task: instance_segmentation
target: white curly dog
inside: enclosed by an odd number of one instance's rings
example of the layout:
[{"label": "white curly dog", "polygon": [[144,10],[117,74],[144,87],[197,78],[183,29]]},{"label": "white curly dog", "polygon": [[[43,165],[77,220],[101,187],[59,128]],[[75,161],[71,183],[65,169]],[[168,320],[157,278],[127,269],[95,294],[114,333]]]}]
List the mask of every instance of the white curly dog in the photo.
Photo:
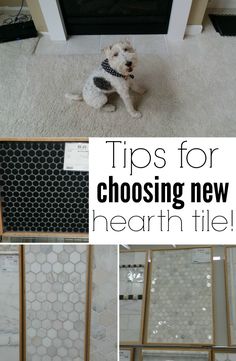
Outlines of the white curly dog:
[{"label": "white curly dog", "polygon": [[108,103],[108,95],[115,92],[119,94],[123,101],[129,114],[135,118],[139,118],[142,116],[141,112],[135,110],[130,95],[130,89],[142,95],[145,93],[145,89],[137,84],[134,79],[134,75],[132,73],[137,63],[137,56],[136,52],[129,41],[122,41],[104,49],[106,58],[97,69],[93,71],[86,81],[81,95],[71,94],[66,94],[66,97],[71,100],[84,100],[87,104],[96,109],[102,109],[111,112],[116,110],[115,106]]}]

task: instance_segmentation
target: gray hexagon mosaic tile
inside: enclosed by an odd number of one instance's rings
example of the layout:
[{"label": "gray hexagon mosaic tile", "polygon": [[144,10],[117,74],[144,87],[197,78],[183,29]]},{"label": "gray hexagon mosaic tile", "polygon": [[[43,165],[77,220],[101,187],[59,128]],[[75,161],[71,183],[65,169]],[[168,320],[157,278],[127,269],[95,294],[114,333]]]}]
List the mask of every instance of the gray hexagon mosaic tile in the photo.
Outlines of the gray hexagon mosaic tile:
[{"label": "gray hexagon mosaic tile", "polygon": [[236,351],[234,352],[216,352],[214,353],[214,357],[215,361],[236,361]]},{"label": "gray hexagon mosaic tile", "polygon": [[117,246],[95,246],[93,249],[93,262],[92,285],[91,317],[90,353],[90,361],[117,361]]},{"label": "gray hexagon mosaic tile", "polygon": [[120,342],[137,342],[140,340],[141,328],[142,313],[144,286],[144,277],[146,257],[146,252],[121,252],[120,255]]},{"label": "gray hexagon mosaic tile", "polygon": [[25,246],[26,278],[26,306],[27,328],[27,361],[84,361],[85,326],[86,294],[87,258],[87,246],[79,245],[35,245],[33,246]]},{"label": "gray hexagon mosaic tile", "polygon": [[211,252],[211,248],[199,248],[197,249],[174,250],[168,251],[154,251],[152,254],[152,267],[149,308],[147,341],[151,343],[186,344],[213,344],[212,295],[212,273]]},{"label": "gray hexagon mosaic tile", "polygon": [[[19,288],[19,256],[14,247],[10,247],[0,246],[0,359],[5,361],[10,360],[19,361]],[[9,253],[7,252],[15,252],[15,254]]]},{"label": "gray hexagon mosaic tile", "polygon": [[229,314],[229,322],[230,334],[231,344],[235,346],[236,346],[236,314],[235,310],[236,290],[236,247],[229,247],[231,248],[227,248],[227,266],[228,288],[227,286],[228,292]]},{"label": "gray hexagon mosaic tile", "polygon": [[204,351],[182,350],[181,351],[175,350],[171,351],[167,350],[146,350],[142,352],[142,361],[170,361],[168,360],[177,361],[208,361],[209,359],[209,353],[208,351]]}]

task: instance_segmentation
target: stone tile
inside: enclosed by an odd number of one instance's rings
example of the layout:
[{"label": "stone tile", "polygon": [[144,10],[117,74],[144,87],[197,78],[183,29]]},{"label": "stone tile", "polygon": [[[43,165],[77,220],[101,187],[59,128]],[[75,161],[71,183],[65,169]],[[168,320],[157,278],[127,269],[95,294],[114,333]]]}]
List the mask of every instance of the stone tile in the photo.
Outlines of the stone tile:
[{"label": "stone tile", "polygon": [[153,252],[152,261],[152,286],[150,292],[148,342],[161,343],[198,344],[207,344],[212,343],[213,332],[212,315],[212,286],[208,276],[212,277],[211,260],[211,251],[208,247],[205,251],[207,256],[205,261],[195,261],[194,257],[196,250],[159,251]]}]

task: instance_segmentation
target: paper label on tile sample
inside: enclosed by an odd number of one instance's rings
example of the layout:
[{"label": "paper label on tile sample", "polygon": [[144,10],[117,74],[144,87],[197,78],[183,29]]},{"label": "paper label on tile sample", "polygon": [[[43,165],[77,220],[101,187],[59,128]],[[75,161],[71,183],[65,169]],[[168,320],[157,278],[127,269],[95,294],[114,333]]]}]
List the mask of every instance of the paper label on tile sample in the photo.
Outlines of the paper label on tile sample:
[{"label": "paper label on tile sample", "polygon": [[125,360],[130,360],[130,351],[126,350],[120,350],[120,361],[125,361],[123,360],[127,361]]},{"label": "paper label on tile sample", "polygon": [[209,263],[211,260],[211,251],[210,253],[209,249],[196,249],[192,251],[192,262],[195,263]]},{"label": "paper label on tile sample", "polygon": [[18,272],[18,255],[1,255],[0,258],[0,272]]},{"label": "paper label on tile sample", "polygon": [[89,169],[89,144],[87,143],[81,143],[76,142],[78,143],[65,143],[65,149],[64,164],[63,169],[67,171],[88,171]]}]

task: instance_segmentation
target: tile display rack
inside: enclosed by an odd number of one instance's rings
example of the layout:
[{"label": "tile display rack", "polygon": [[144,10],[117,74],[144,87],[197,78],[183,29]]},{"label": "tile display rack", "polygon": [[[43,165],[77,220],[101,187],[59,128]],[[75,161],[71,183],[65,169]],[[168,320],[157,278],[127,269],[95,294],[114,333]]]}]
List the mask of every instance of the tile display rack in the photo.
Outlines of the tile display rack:
[{"label": "tile display rack", "polygon": [[[140,351],[140,355],[139,360],[142,361],[170,361],[168,360],[175,361],[210,361],[211,359],[211,350],[194,348],[149,348],[147,349],[141,349]],[[145,356],[146,353],[146,358]]]},{"label": "tile display rack", "polygon": [[[211,247],[182,247],[177,249],[165,249],[155,250],[151,252],[151,258],[152,260],[149,271],[149,278],[147,304],[145,328],[145,344],[170,345],[186,345],[194,347],[200,345],[214,345],[214,306],[213,297],[214,277]],[[183,303],[187,302],[186,311],[182,312]],[[199,310],[199,306],[202,311],[202,316],[200,319]],[[177,307],[175,312],[172,303],[173,301]],[[155,290],[155,284],[159,285]],[[189,282],[189,291],[187,286]],[[188,319],[191,315],[192,319]]]},{"label": "tile display rack", "polygon": [[[143,341],[144,318],[146,299],[147,276],[148,260],[148,252],[139,250],[141,251],[121,251],[120,258],[120,277],[122,284],[120,287],[120,297],[119,295],[120,303],[120,340],[123,345],[137,344]],[[124,340],[123,334],[125,330],[130,335],[129,340]],[[132,311],[134,306],[135,312]],[[135,336],[133,332],[137,333]],[[131,325],[130,329],[127,328]]]},{"label": "tile display rack", "polygon": [[37,236],[33,237],[27,236],[21,237],[23,236],[12,237],[0,236],[0,243],[7,244],[5,243],[12,244],[23,243],[23,244],[27,243],[31,244],[35,243],[88,243],[89,241],[88,237],[81,237],[83,238],[77,237],[73,237],[71,238],[67,236],[68,237],[62,237],[58,235],[57,237],[51,235],[47,236],[41,237],[43,236]]},{"label": "tile display rack", "polygon": [[81,142],[88,143],[88,138],[3,138],[0,142],[0,161],[1,165],[0,174],[1,193],[0,198],[0,235],[12,237],[20,236],[55,237],[88,238],[88,172],[78,171],[63,171],[64,151],[65,142]]},{"label": "tile display rack", "polygon": [[[38,247],[51,247],[48,245],[36,245],[32,246],[14,245],[0,245],[0,254],[10,254],[9,253],[19,254],[19,337],[20,335],[19,344],[19,355],[20,353],[19,361],[28,361],[27,354],[27,310],[26,306],[27,296],[29,289],[26,285],[26,278],[27,266],[25,261],[26,257],[25,250],[26,247],[31,247],[37,250],[41,249]],[[87,249],[86,293],[85,305],[86,305],[84,317],[85,321],[84,340],[84,357],[74,358],[77,360],[90,361],[97,360],[92,354],[90,357],[90,347],[92,347],[91,340],[91,332],[94,332],[91,328],[91,315],[93,300],[93,293],[96,292],[94,288],[94,281],[96,284],[96,267],[94,267],[93,262],[95,262],[94,253],[96,251],[94,246],[84,245],[54,245],[54,247],[62,248],[63,247],[82,247]],[[116,340],[116,325],[113,319],[110,328],[106,331],[110,331],[113,336],[113,341],[111,334],[109,341],[98,339],[98,342],[102,342],[102,344],[104,355],[112,352],[111,347],[113,347],[113,354],[117,355],[114,336]],[[107,309],[103,309],[106,314],[117,308],[116,299],[113,299],[113,305],[109,305]],[[60,264],[54,260],[53,264],[58,273]],[[54,356],[42,355],[40,360],[48,359],[50,356],[52,361]],[[35,264],[34,268],[34,272],[38,272],[41,267],[39,264]],[[100,282],[99,286],[100,294],[104,295],[103,286]],[[100,303],[101,296],[96,295],[96,302]],[[52,281],[50,272],[45,274],[45,276]],[[76,282],[73,273],[70,274],[72,282]],[[64,360],[63,356],[55,356],[57,360]],[[39,253],[38,258],[42,263],[43,257]],[[71,256],[74,262],[76,255],[72,253]],[[103,328],[108,327],[105,321]],[[65,260],[62,254],[59,253],[61,258]],[[48,262],[44,262],[45,268]],[[72,294],[69,296],[73,297],[76,295]],[[66,327],[70,327],[69,322]],[[13,248],[13,252],[9,251]],[[104,264],[104,269],[107,267]]]}]

